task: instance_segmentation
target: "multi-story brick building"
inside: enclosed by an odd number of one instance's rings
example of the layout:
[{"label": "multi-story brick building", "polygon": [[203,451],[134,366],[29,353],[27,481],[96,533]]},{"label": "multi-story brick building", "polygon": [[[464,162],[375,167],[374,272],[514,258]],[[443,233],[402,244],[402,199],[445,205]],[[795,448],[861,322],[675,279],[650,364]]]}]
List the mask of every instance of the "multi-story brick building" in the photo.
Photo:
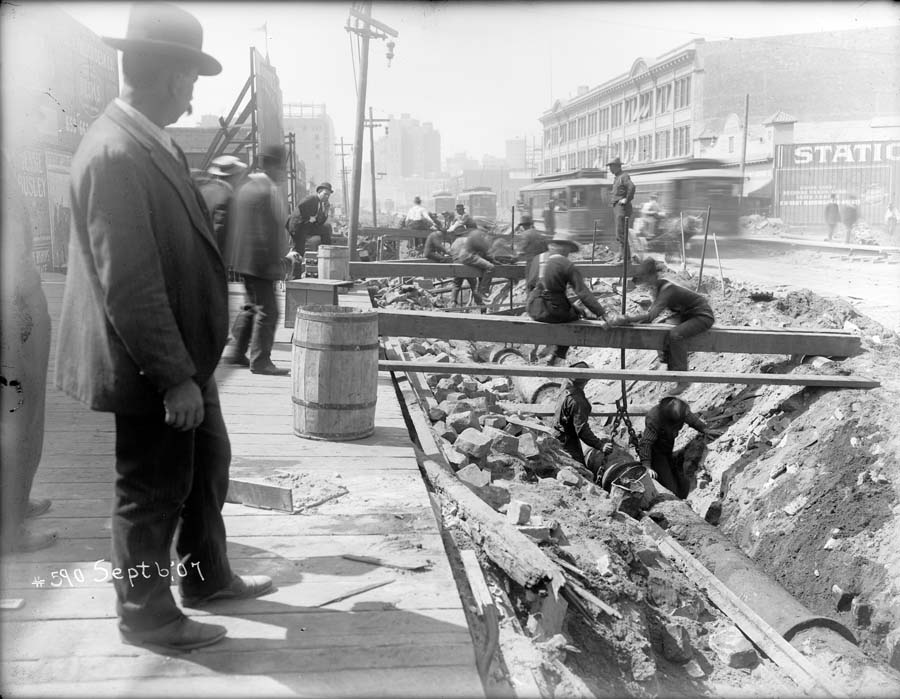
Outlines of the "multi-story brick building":
[{"label": "multi-story brick building", "polygon": [[900,55],[900,29],[893,27],[716,41],[695,40],[654,59],[637,58],[628,72],[592,88],[581,87],[574,99],[556,101],[540,118],[544,130],[543,174],[603,164],[616,155],[628,164],[649,163],[693,156],[715,142],[729,115],[743,116],[745,95],[750,94],[749,124],[759,125],[781,109],[795,116],[798,131],[819,123],[873,121],[899,113],[900,75],[896,69]]},{"label": "multi-story brick building", "polygon": [[284,133],[295,133],[295,149],[298,161],[302,162],[305,169],[306,178],[310,185],[328,181],[332,182],[335,186],[339,186],[340,177],[336,166],[334,124],[324,104],[298,103],[285,103],[283,114]]}]

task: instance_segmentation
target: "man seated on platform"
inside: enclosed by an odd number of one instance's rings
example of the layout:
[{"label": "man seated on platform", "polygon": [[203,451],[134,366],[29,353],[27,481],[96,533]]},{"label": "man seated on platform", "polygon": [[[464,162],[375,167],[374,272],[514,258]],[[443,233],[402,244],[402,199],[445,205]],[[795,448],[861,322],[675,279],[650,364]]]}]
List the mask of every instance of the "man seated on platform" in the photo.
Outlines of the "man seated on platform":
[{"label": "man seated on platform", "polygon": [[314,237],[318,238],[318,245],[332,245],[332,226],[326,222],[329,215],[329,199],[333,192],[332,185],[328,182],[323,182],[316,187],[316,193],[308,196],[299,202],[295,211],[289,218],[286,225],[291,241],[291,248],[287,256],[292,262],[292,278],[300,278],[302,271],[302,261],[306,254],[307,243]]},{"label": "man seated on platform", "polygon": [[[585,283],[582,275],[568,256],[579,249],[579,245],[573,240],[570,234],[558,233],[548,244],[548,251],[533,259],[527,273],[526,284],[526,313],[534,320],[547,323],[560,323],[571,322],[587,315],[587,309],[601,319],[599,326],[605,330],[608,326],[606,322],[607,312]],[[555,345],[547,363],[551,366],[564,364],[569,346]],[[571,286],[576,300],[571,301],[566,292]]]},{"label": "man seated on platform", "polygon": [[484,234],[475,227],[474,221],[470,221],[471,228],[456,238],[452,244],[450,251],[454,262],[472,267],[474,272],[481,270],[480,276],[456,276],[453,280],[453,292],[451,306],[458,306],[464,280],[472,291],[473,302],[478,306],[482,306],[484,302],[484,294],[490,291],[491,275],[494,269],[494,265],[489,253],[489,244]]},{"label": "man seated on platform", "polygon": [[[660,361],[667,364],[669,371],[688,371],[688,354],[685,341],[706,331],[714,324],[714,315],[706,297],[669,280],[660,278],[657,260],[648,257],[641,262],[633,279],[634,283],[648,287],[653,298],[653,302],[648,311],[615,318],[611,324],[616,325],[626,325],[636,323],[650,323],[667,309],[673,313],[667,321],[676,325],[666,335],[663,349],[659,354]],[[685,391],[689,382],[677,381],[669,393],[675,395]]]},{"label": "man seated on platform", "polygon": [[452,257],[450,253],[450,234],[442,228],[431,233],[427,236],[424,247],[423,256],[427,261],[442,263],[451,261]]},{"label": "man seated on platform", "polygon": [[704,422],[691,411],[689,406],[684,400],[674,396],[665,396],[645,416],[645,427],[638,444],[638,455],[643,465],[657,481],[680,498],[686,497],[688,493],[687,479],[683,469],[683,454],[674,455],[674,442],[685,423],[708,438],[717,438],[719,433],[710,430]]},{"label": "man seated on platform", "polygon": [[[583,391],[589,379],[567,379],[564,384],[564,391],[560,394],[554,414],[553,425],[556,439],[561,442],[565,451],[581,465],[586,467],[586,462],[582,446],[582,442],[606,454],[612,453],[613,442],[609,438],[596,436],[588,424],[592,407]],[[585,361],[579,361],[570,365],[570,368],[591,368]]]}]

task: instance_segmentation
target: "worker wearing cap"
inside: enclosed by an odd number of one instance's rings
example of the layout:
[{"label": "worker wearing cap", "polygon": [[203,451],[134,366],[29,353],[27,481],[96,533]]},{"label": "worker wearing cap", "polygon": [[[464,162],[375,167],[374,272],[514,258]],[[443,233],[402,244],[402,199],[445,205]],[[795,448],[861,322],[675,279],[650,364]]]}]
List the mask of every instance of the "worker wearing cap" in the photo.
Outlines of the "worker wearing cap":
[{"label": "worker wearing cap", "polygon": [[292,278],[299,278],[302,270],[302,259],[306,254],[307,242],[314,237],[319,237],[319,245],[331,245],[332,239],[332,226],[326,222],[330,212],[329,201],[330,197],[333,193],[332,185],[328,182],[323,182],[316,187],[316,194],[311,194],[300,201],[294,212],[289,218],[286,225],[291,241],[291,247],[288,257],[292,262]]},{"label": "worker wearing cap", "polygon": [[[533,320],[549,323],[562,323],[577,320],[585,314],[578,301],[601,319],[600,326],[605,329],[607,314],[605,310],[586,285],[580,272],[568,256],[580,248],[569,234],[558,233],[548,242],[548,250],[533,259],[527,272],[526,285],[527,292],[526,311]],[[548,362],[551,367],[564,363],[569,347],[556,345]],[[576,299],[575,305],[566,294],[570,286]]]},{"label": "worker wearing cap", "polygon": [[674,442],[685,423],[708,438],[715,438],[719,434],[709,430],[706,424],[690,410],[689,406],[684,400],[674,396],[666,396],[659,401],[658,405],[650,409],[645,418],[645,426],[638,444],[638,455],[643,466],[651,471],[651,475],[661,484],[681,498],[687,496],[687,486],[685,477],[674,456]]},{"label": "worker wearing cap", "polygon": [[[567,379],[564,385],[564,391],[560,396],[554,413],[553,426],[557,440],[561,442],[565,451],[583,466],[587,466],[581,442],[599,450],[604,454],[609,454],[613,449],[612,441],[608,438],[595,435],[589,424],[591,405],[583,392],[588,379]],[[580,361],[570,364],[570,368],[591,368],[585,361]]]},{"label": "worker wearing cap", "polygon": [[235,156],[227,155],[215,157],[206,173],[210,176],[199,188],[207,207],[210,216],[214,234],[220,251],[226,260],[230,258],[230,252],[225,250],[228,244],[228,226],[229,212],[232,206],[236,185],[248,166]]},{"label": "worker wearing cap", "polygon": [[[615,319],[612,324],[650,323],[664,311],[669,309],[673,314],[668,321],[676,324],[667,334],[663,350],[660,354],[660,360],[667,364],[670,371],[688,371],[688,363],[687,340],[708,330],[714,323],[714,315],[706,297],[669,280],[660,278],[656,260],[646,257],[640,264],[633,278],[633,283],[648,286],[654,301],[646,313],[631,314]],[[677,382],[671,393],[679,393],[687,387],[687,382]]]},{"label": "worker wearing cap", "polygon": [[627,232],[627,220],[631,218],[633,212],[632,203],[635,193],[635,186],[627,172],[623,171],[621,159],[617,156],[611,161],[607,165],[615,178],[611,189],[610,202],[613,208],[616,231],[616,239],[619,245],[619,250],[615,259],[617,261],[624,259],[625,239]]},{"label": "worker wearing cap", "polygon": [[478,230],[474,221],[469,219],[468,223],[469,227],[462,232],[458,232],[458,236],[451,245],[450,250],[453,262],[469,266],[475,274],[464,276],[456,276],[453,280],[453,292],[451,305],[458,306],[463,283],[467,282],[471,290],[475,305],[481,306],[484,302],[484,294],[488,293],[490,289],[491,275],[495,269],[489,250],[489,242],[482,232]]},{"label": "worker wearing cap", "polygon": [[533,218],[530,214],[524,213],[521,218],[517,229],[521,229],[521,235],[518,247],[518,259],[524,262],[527,270],[532,260],[537,256],[547,251],[548,247],[547,238],[539,231],[534,226]]}]

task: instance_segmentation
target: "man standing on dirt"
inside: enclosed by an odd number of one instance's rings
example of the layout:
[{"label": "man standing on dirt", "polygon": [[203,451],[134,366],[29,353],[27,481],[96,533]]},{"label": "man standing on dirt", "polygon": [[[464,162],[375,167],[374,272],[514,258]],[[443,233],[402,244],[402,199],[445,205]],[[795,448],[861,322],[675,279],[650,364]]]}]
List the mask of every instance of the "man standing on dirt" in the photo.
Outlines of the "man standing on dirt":
[{"label": "man standing on dirt", "polygon": [[[560,441],[565,451],[582,466],[586,466],[582,442],[606,455],[613,451],[612,441],[608,438],[595,435],[589,424],[591,405],[583,392],[588,379],[569,379],[565,382],[564,391],[560,396],[554,414],[553,427],[556,439]],[[570,368],[591,368],[585,361],[580,361],[570,364]]]},{"label": "man standing on dirt", "polygon": [[826,224],[828,228],[828,236],[825,241],[829,242],[832,241],[836,227],[840,223],[841,219],[839,207],[836,201],[836,196],[833,192],[830,198],[830,202],[826,205],[824,214]]},{"label": "man standing on dirt", "polygon": [[842,222],[845,229],[845,243],[852,243],[852,237],[853,229],[858,220],[858,207],[857,198],[852,194],[848,202],[844,206],[841,213]]},{"label": "man standing on dirt", "polygon": [[678,462],[674,454],[674,442],[685,423],[708,438],[716,438],[718,434],[710,431],[706,424],[690,410],[689,405],[683,400],[674,396],[666,396],[648,412],[645,418],[645,427],[638,444],[638,455],[643,466],[648,469],[656,480],[680,498],[684,498],[688,493],[688,486],[682,464]]},{"label": "man standing on dirt", "polygon": [[632,202],[636,189],[629,175],[623,171],[621,160],[618,156],[611,161],[607,165],[615,178],[612,187],[610,195],[610,202],[613,208],[616,231],[616,239],[619,245],[619,250],[613,262],[620,262],[624,259],[625,249],[625,237],[628,233],[628,222],[631,218],[633,213]]}]

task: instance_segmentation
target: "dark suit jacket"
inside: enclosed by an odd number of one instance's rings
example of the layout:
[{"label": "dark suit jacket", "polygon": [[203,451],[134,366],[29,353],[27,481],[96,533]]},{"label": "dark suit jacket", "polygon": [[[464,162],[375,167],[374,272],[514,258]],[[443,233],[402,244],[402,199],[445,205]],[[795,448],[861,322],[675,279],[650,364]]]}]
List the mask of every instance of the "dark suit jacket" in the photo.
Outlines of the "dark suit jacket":
[{"label": "dark suit jacket", "polygon": [[159,412],[165,390],[191,378],[202,385],[210,379],[226,342],[228,326],[226,271],[211,232],[205,206],[189,175],[183,153],[180,162],[112,103],[90,128],[76,152],[71,169],[71,230],[67,278],[59,331],[56,382],[60,389],[97,410],[128,414]]},{"label": "dark suit jacket", "polygon": [[234,247],[231,263],[234,269],[240,273],[264,279],[275,280],[283,278],[284,274],[281,261],[287,251],[286,239],[283,232],[281,216],[276,217],[276,209],[272,197],[273,182],[262,173],[255,173],[249,177],[239,189],[236,196],[232,219],[234,227]]}]

